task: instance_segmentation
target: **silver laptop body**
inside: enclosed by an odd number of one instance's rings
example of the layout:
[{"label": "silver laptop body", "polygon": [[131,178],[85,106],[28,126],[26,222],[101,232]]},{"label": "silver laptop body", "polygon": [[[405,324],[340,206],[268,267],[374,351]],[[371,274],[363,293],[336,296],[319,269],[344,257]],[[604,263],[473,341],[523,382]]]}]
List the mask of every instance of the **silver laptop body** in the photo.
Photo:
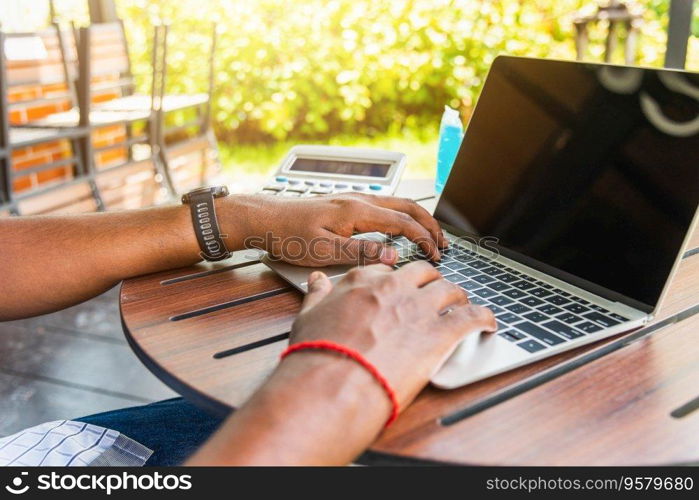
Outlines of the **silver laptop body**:
[{"label": "silver laptop body", "polygon": [[[663,299],[698,217],[699,187],[699,80],[696,74],[672,70],[650,69],[500,56],[493,63],[446,186],[434,213],[452,244],[437,267],[446,278],[467,290],[472,302],[491,308],[498,322],[498,333],[471,332],[430,379],[434,385],[444,389],[456,388],[559,353],[643,326],[650,321]],[[307,278],[312,269],[292,265],[266,257],[262,260],[299,290],[307,292]],[[354,237],[377,239],[398,246],[401,257],[396,267],[421,258],[414,244],[405,238],[372,233]],[[336,282],[348,271],[349,266],[333,266],[322,269]]]}]

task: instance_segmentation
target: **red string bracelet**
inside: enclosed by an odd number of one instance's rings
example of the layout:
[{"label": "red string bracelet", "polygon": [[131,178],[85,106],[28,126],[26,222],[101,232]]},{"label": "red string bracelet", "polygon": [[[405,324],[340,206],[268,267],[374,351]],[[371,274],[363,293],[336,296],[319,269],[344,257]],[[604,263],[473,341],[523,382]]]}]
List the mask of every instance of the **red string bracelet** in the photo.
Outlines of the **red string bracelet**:
[{"label": "red string bracelet", "polygon": [[358,352],[343,345],[328,341],[323,340],[302,342],[288,346],[282,353],[280,358],[283,359],[290,354],[298,351],[312,349],[326,350],[339,353],[355,361],[367,370],[382,387],[386,393],[392,405],[392,410],[390,415],[383,428],[389,427],[396,419],[399,413],[399,404],[395,392],[389,384],[385,377],[378,371],[376,367],[367,360]]}]

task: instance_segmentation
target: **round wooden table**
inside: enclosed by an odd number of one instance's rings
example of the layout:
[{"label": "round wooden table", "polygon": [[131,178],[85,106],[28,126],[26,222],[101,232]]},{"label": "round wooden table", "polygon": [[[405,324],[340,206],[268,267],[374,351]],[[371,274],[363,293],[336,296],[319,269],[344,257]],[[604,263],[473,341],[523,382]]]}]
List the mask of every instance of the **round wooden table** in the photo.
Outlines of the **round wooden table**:
[{"label": "round wooden table", "polygon": [[[363,463],[452,463],[488,465],[644,465],[698,462],[699,452],[699,381],[699,342],[696,338],[699,320],[699,237],[694,237],[657,317],[648,327],[574,350],[450,392],[428,387],[359,461]],[[244,403],[274,369],[287,342],[289,331],[303,296],[258,261],[255,253],[239,252],[226,262],[206,263],[124,281],[119,298],[124,332],[137,357],[161,380],[190,401],[214,413],[223,414]],[[405,181],[399,193],[434,205],[430,181]]]}]

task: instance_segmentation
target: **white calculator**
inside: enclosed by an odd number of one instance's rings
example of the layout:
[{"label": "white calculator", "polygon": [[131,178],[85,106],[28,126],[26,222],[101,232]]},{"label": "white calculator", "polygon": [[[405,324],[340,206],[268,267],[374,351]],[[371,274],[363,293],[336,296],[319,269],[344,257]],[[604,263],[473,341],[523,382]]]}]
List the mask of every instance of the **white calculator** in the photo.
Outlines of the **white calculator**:
[{"label": "white calculator", "polygon": [[384,150],[329,146],[301,145],[292,148],[282,162],[271,181],[262,188],[261,193],[279,196],[300,197],[347,192],[360,192],[387,195],[392,195],[395,191],[406,164],[406,154]]}]

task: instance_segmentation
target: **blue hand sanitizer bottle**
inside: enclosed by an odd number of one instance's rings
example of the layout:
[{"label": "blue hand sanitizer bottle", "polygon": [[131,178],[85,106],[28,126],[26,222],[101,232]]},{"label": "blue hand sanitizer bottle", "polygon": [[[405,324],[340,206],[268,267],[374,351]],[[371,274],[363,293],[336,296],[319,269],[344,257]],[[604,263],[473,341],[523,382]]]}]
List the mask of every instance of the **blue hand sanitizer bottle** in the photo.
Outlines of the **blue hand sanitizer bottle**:
[{"label": "blue hand sanitizer bottle", "polygon": [[436,178],[435,183],[435,189],[438,194],[442,192],[459,149],[463,135],[463,126],[458,111],[446,105],[441,121],[440,128]]}]

